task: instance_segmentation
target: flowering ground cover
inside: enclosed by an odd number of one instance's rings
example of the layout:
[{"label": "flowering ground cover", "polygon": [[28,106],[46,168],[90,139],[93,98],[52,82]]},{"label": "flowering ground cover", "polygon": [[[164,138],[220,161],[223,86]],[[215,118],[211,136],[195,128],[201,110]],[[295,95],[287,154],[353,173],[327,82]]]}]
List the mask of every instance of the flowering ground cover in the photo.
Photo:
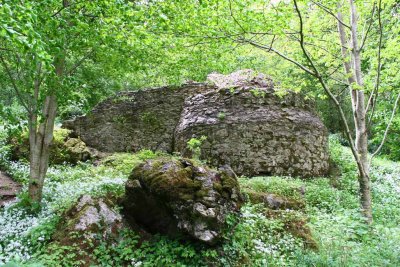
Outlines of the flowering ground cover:
[{"label": "flowering ground cover", "polygon": [[[340,145],[336,137],[331,137],[331,154],[342,173],[336,178],[320,178],[305,180],[287,177],[257,177],[250,179],[244,177],[240,179],[241,187],[260,192],[267,192],[299,199],[305,202],[305,208],[300,210],[282,210],[277,215],[260,204],[246,204],[242,209],[242,218],[229,218],[227,222],[233,231],[228,231],[225,236],[225,240],[219,247],[209,247],[156,235],[143,241],[139,234],[131,230],[122,231],[120,240],[110,243],[102,240],[90,256],[94,259],[93,266],[400,266],[400,164],[382,159],[376,159],[372,170],[374,209],[374,225],[367,226],[360,215],[357,194],[356,168],[351,160],[351,155],[348,149]],[[52,236],[62,213],[76,201],[81,194],[102,195],[109,193],[123,194],[125,180],[133,166],[144,159],[156,156],[151,151],[145,151],[135,155],[125,154],[113,155],[97,166],[87,163],[81,163],[75,166],[57,165],[51,167],[45,184],[43,205],[39,212],[34,213],[24,205],[26,187],[18,197],[18,202],[0,210],[0,265],[17,266],[84,266],[77,255],[82,252],[73,247],[60,246],[52,242]],[[0,150],[1,166],[17,180],[26,186],[28,171],[27,162],[9,162],[7,155],[7,146],[3,143]],[[291,222],[299,222],[307,224],[317,245],[317,249],[308,247],[306,240],[288,228]]]}]

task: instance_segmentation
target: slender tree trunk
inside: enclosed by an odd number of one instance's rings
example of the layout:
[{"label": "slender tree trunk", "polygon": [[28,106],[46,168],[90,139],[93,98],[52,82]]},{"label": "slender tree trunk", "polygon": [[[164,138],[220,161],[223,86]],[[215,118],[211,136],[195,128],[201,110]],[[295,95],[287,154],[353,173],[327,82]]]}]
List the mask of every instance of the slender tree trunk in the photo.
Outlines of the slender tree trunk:
[{"label": "slender tree trunk", "polygon": [[368,140],[366,124],[366,114],[364,104],[364,91],[358,91],[357,93],[358,103],[357,108],[354,112],[355,125],[356,133],[356,148],[359,155],[360,160],[362,167],[359,171],[360,196],[361,200],[361,205],[363,209],[363,212],[369,223],[373,222],[372,221],[372,207],[371,192],[369,172],[368,147]]},{"label": "slender tree trunk", "polygon": [[372,207],[370,183],[368,157],[368,134],[366,124],[365,96],[364,91],[364,84],[361,69],[361,51],[358,46],[357,27],[357,14],[355,5],[353,0],[349,0],[351,11],[351,29],[352,51],[354,62],[354,67],[355,77],[359,88],[356,91],[355,107],[353,104],[353,108],[356,130],[356,149],[359,154],[362,167],[359,176],[361,203],[364,214],[370,224],[372,221]]},{"label": "slender tree trunk", "polygon": [[[35,83],[33,102],[33,108],[30,115],[29,124],[30,157],[30,181],[28,190],[31,201],[39,203],[42,199],[42,193],[44,184],[44,180],[48,169],[50,152],[50,147],[53,137],[54,126],[57,112],[57,98],[55,93],[46,96],[43,107],[41,119],[37,116],[37,107],[40,83],[39,84],[40,76]],[[58,78],[61,79],[63,75],[65,63],[64,55],[60,57],[56,57],[55,62],[55,71]]]},{"label": "slender tree trunk", "polygon": [[34,202],[40,202],[42,198],[42,192],[44,183],[44,179],[47,171],[49,159],[49,148],[53,138],[53,133],[57,107],[56,95],[52,95],[46,97],[43,109],[43,115],[42,122],[37,126],[37,116],[35,115],[31,116],[30,123],[30,170],[29,197]]},{"label": "slender tree trunk", "polygon": [[[359,172],[360,200],[364,215],[370,224],[372,221],[372,212],[371,193],[369,172],[368,149],[368,138],[366,122],[365,97],[363,86],[364,84],[361,69],[361,52],[358,46],[357,31],[357,12],[353,0],[349,0],[351,15],[351,56],[348,52],[348,45],[345,31],[343,25],[338,21],[338,30],[341,44],[344,67],[350,86],[350,94],[352,102],[352,106],[355,129],[355,150],[358,155],[354,155],[356,159]],[[339,20],[343,20],[342,14],[339,11],[338,16]]]}]

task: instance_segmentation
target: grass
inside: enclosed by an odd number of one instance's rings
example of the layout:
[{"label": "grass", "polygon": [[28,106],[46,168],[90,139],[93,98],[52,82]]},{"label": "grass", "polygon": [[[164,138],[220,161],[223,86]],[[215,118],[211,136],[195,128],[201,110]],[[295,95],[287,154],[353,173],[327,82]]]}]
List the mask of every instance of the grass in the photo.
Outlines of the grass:
[{"label": "grass", "polygon": [[[137,233],[130,231],[121,232],[121,238],[112,242],[102,242],[95,249],[93,266],[203,266],[211,265],[224,266],[400,266],[400,163],[379,159],[375,159],[371,168],[374,224],[368,227],[360,215],[358,196],[357,171],[348,148],[342,147],[334,136],[330,140],[331,156],[342,172],[336,179],[326,178],[302,179],[286,177],[256,177],[251,179],[241,178],[240,183],[242,188],[260,192],[267,192],[295,199],[300,199],[306,203],[304,210],[289,210],[281,211],[278,216],[272,216],[264,206],[247,204],[242,209],[242,218],[230,217],[227,222],[229,228],[225,235],[225,241],[220,246],[210,248],[197,244],[183,242],[156,235],[143,241]],[[60,165],[51,167],[46,181],[44,205],[40,213],[30,215],[22,205],[10,206],[0,211],[0,264],[12,261],[18,266],[74,266],[77,251],[70,247],[60,247],[50,241],[61,213],[76,201],[81,194],[103,195],[111,191],[119,194],[123,193],[124,183],[132,168],[144,160],[158,155],[150,151],[144,151],[138,154],[116,154],[106,159],[98,166],[87,164],[80,164],[76,166]],[[318,250],[307,248],[305,241],[287,230],[287,221],[306,221],[318,246]],[[26,164],[8,162],[7,157],[7,146],[0,146],[0,165],[26,185],[28,169]],[[50,255],[46,254],[50,247],[54,253]]]},{"label": "grass", "polygon": [[349,149],[341,147],[335,138],[331,138],[331,150],[333,159],[339,164],[342,174],[339,178],[338,188],[330,187],[327,179],[322,178],[305,182],[306,189],[306,196],[311,227],[317,240],[320,244],[320,250],[316,252],[298,252],[298,259],[295,264],[299,266],[400,266],[400,197],[399,193],[400,179],[400,164],[379,158],[374,160],[371,171],[373,202],[373,212],[374,222],[372,226],[367,226],[360,214],[357,192],[358,188],[356,179],[357,175],[356,168]]}]

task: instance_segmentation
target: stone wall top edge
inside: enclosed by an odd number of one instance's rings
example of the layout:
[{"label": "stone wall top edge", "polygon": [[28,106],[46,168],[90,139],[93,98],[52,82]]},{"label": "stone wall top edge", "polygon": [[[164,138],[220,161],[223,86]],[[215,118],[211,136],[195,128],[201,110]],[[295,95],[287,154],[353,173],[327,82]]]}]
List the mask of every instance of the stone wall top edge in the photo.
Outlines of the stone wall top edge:
[{"label": "stone wall top edge", "polygon": [[117,92],[114,96],[110,96],[111,98],[116,96],[123,95],[127,95],[140,93],[147,92],[153,92],[157,91],[170,90],[174,92],[176,91],[177,92],[181,90],[197,88],[205,87],[211,90],[215,89],[217,88],[213,85],[208,83],[198,82],[189,82],[179,85],[168,85],[156,87],[141,88],[136,90],[129,89]]}]

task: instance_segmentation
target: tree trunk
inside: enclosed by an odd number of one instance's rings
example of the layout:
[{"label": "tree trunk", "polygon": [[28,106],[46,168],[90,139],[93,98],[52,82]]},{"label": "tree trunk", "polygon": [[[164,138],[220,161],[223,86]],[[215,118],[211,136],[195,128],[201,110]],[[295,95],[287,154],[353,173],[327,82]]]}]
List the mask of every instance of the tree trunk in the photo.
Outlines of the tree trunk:
[{"label": "tree trunk", "polygon": [[[361,52],[358,46],[357,31],[357,14],[355,5],[353,0],[349,0],[351,15],[351,58],[348,52],[347,46],[348,46],[346,35],[343,25],[338,21],[338,30],[342,49],[341,49],[344,67],[350,87],[350,94],[352,102],[352,106],[355,129],[355,150],[356,154],[354,156],[357,162],[359,174],[358,178],[360,187],[360,200],[363,213],[369,223],[372,223],[372,212],[371,193],[369,172],[368,151],[368,138],[366,122],[366,117],[364,87],[363,79],[361,69]],[[339,11],[338,16],[339,20],[343,20],[342,14]]]},{"label": "tree trunk", "polygon": [[[43,118],[38,118],[37,113],[37,107],[40,83],[35,82],[35,87],[32,111],[30,115],[29,125],[30,155],[30,180],[28,192],[29,192],[29,196],[32,202],[40,203],[42,199],[42,193],[44,184],[44,180],[46,175],[49,163],[49,152],[50,145],[53,139],[53,133],[57,110],[57,98],[54,93],[46,96],[43,107],[42,114]],[[64,56],[60,56],[55,58],[55,71],[58,78],[61,79],[63,75],[65,62]]]},{"label": "tree trunk", "polygon": [[357,14],[355,5],[353,0],[349,0],[351,11],[351,29],[352,51],[354,62],[354,67],[355,77],[358,87],[353,94],[357,97],[352,101],[356,104],[353,106],[356,134],[356,147],[362,167],[359,173],[360,193],[363,212],[368,222],[372,223],[371,193],[369,172],[368,159],[368,137],[366,123],[365,97],[364,92],[364,85],[361,68],[361,51],[358,46],[357,27]]},{"label": "tree trunk", "polygon": [[42,193],[44,181],[48,166],[49,158],[49,148],[53,138],[53,133],[57,107],[56,95],[52,95],[46,97],[43,109],[43,120],[37,128],[37,122],[36,115],[31,116],[30,123],[30,181],[28,190],[30,199],[34,202],[40,202],[42,198]]},{"label": "tree trunk", "polygon": [[368,149],[368,138],[366,124],[366,114],[364,104],[364,92],[360,90],[356,92],[357,98],[357,103],[356,108],[357,109],[353,110],[355,123],[356,137],[356,149],[359,156],[360,161],[362,168],[359,168],[359,174],[360,194],[361,204],[363,211],[363,213],[370,224],[372,221],[372,212],[371,193],[369,172]]}]

